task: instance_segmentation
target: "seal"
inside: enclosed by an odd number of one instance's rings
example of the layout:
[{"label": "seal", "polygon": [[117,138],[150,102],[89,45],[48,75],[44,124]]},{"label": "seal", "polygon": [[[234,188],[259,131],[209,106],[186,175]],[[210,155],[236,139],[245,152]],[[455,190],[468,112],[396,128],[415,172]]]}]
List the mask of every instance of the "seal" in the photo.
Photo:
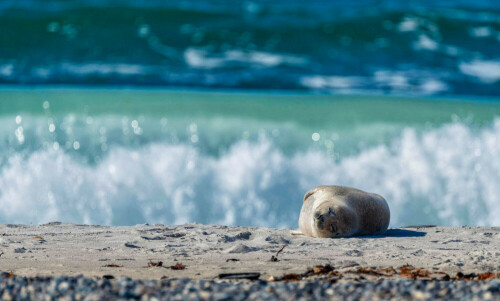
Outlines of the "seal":
[{"label": "seal", "polygon": [[371,235],[381,235],[387,230],[390,220],[390,209],[385,199],[380,195],[373,193],[369,193],[353,188],[342,186],[319,186],[312,189],[305,194],[303,203],[299,219],[299,230],[293,230],[291,234],[323,238],[332,238],[356,236]]}]

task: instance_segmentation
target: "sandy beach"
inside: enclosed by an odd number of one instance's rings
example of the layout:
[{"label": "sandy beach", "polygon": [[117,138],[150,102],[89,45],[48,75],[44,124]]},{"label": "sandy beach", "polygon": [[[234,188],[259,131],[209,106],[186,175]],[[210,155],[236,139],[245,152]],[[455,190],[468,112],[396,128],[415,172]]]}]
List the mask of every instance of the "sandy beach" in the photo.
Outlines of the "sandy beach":
[{"label": "sandy beach", "polygon": [[[0,225],[0,270],[20,276],[64,276],[81,275],[89,277],[108,275],[129,277],[135,279],[187,278],[196,279],[215,279],[220,273],[253,272],[260,273],[260,280],[268,280],[292,273],[304,273],[308,268],[320,265],[330,265],[338,271],[358,270],[362,268],[397,268],[408,264],[417,268],[448,273],[453,275],[459,272],[466,273],[500,272],[500,227],[417,227],[390,229],[383,237],[363,237],[332,239],[322,239],[291,235],[288,229],[280,229],[191,224],[175,226],[153,225],[121,226],[94,226],[58,223],[51,223],[37,226],[17,225]],[[284,247],[277,261],[271,261],[271,257]],[[172,269],[178,263],[182,264],[184,269]],[[161,267],[152,266],[161,262]]]}]

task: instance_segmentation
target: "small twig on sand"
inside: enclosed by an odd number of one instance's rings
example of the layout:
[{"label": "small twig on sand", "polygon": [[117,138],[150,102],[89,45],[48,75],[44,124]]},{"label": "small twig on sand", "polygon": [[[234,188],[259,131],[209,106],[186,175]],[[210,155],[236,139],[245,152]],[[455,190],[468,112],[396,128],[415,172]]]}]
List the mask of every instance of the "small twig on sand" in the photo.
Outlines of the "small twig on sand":
[{"label": "small twig on sand", "polygon": [[276,255],[271,257],[271,261],[274,262],[275,262],[279,261],[278,256],[284,249],[287,245],[286,243],[276,254]]}]

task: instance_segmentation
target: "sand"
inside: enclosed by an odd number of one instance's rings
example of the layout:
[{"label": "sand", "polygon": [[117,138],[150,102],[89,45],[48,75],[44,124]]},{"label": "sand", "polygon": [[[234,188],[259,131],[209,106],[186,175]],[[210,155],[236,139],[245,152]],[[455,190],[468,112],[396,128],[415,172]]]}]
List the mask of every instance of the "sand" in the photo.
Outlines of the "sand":
[{"label": "sand", "polygon": [[[431,227],[390,229],[385,236],[332,239],[309,238],[302,236],[292,236],[289,229],[281,229],[192,224],[175,226],[153,225],[121,226],[94,226],[59,223],[51,223],[37,226],[19,225],[0,225],[0,271],[11,272],[20,276],[69,276],[82,274],[89,277],[108,275],[145,279],[177,278],[186,277],[194,279],[214,279],[221,273],[248,272],[259,272],[263,280],[289,273],[303,273],[308,267],[329,264],[339,270],[356,269],[360,267],[375,268],[397,267],[407,264],[433,271],[441,271],[452,274],[459,272],[468,273],[491,272],[500,273],[500,227]],[[286,244],[286,246],[278,256],[279,261],[273,262],[269,259]],[[178,271],[168,267],[181,262],[186,268]],[[147,267],[149,262],[160,262],[164,267]]]}]

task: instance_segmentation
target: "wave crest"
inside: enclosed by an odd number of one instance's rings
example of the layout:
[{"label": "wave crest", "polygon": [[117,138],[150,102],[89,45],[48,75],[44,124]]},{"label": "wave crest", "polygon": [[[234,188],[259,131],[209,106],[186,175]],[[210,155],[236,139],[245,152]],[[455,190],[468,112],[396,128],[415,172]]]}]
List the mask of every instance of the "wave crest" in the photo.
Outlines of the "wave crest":
[{"label": "wave crest", "polygon": [[178,224],[188,222],[214,223],[282,227],[296,227],[303,194],[312,187],[323,184],[342,184],[381,194],[388,200],[392,214],[391,226],[414,224],[469,225],[500,225],[500,208],[498,202],[500,175],[500,120],[496,119],[490,126],[475,129],[463,123],[455,122],[436,129],[420,132],[407,127],[400,136],[387,145],[381,144],[337,161],[333,160],[320,150],[310,149],[287,156],[268,139],[262,138],[257,141],[238,141],[226,152],[216,157],[204,154],[192,146],[181,144],[152,143],[135,150],[123,147],[112,148],[107,157],[95,164],[90,164],[61,150],[38,150],[27,156],[12,155],[0,171],[0,223],[41,223],[58,220],[70,222],[115,225],[146,223]]}]

